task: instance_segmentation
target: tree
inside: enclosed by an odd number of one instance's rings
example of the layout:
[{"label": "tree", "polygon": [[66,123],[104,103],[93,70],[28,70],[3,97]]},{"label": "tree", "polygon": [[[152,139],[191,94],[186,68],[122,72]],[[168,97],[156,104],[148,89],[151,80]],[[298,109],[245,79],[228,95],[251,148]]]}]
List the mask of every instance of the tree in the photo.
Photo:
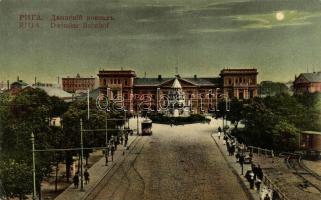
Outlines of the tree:
[{"label": "tree", "polygon": [[233,98],[230,102],[230,109],[228,113],[227,111],[227,119],[231,121],[235,126],[236,129],[238,125],[238,124],[243,118],[243,103],[237,99],[235,98]]},{"label": "tree", "polygon": [[20,199],[20,200],[25,199],[26,199],[26,195],[31,193],[33,188],[31,187],[33,186],[32,181],[32,170],[31,166],[23,162],[19,162],[13,159],[2,159],[0,162],[0,179],[1,179],[4,186],[6,192],[8,196],[12,198],[16,197]]},{"label": "tree", "polygon": [[[72,148],[80,146],[80,119],[84,120],[83,121],[83,125],[84,129],[105,129],[105,124],[106,114],[108,119],[112,118],[116,118],[123,119],[123,113],[113,113],[109,112],[105,113],[104,111],[97,110],[95,102],[92,98],[90,101],[90,118],[91,119],[87,120],[87,101],[83,100],[72,102],[68,109],[63,116],[63,138],[68,138],[68,140],[64,140],[62,144],[64,148]],[[105,132],[98,131],[100,132],[84,132],[84,147],[100,147],[105,146]],[[70,175],[70,167],[73,161],[71,157],[77,155],[78,152],[73,151],[71,152],[66,152],[65,156],[66,166],[66,175],[67,181],[69,181]],[[108,121],[108,129],[112,129],[116,128],[116,125],[121,125],[125,122],[121,121]],[[117,131],[108,131],[110,139],[112,134],[117,134]],[[86,157],[88,160],[90,151],[85,151]]]},{"label": "tree", "polygon": [[[26,88],[16,96],[6,103],[6,109],[2,109],[2,115],[0,125],[3,134],[2,141],[3,142],[2,149],[2,155],[1,159],[10,158],[16,161],[16,163],[32,166],[31,145],[30,137],[32,132],[35,134],[35,143],[36,149],[43,149],[50,148],[52,145],[50,138],[51,130],[48,125],[49,115],[52,109],[50,98],[43,90],[30,88]],[[51,171],[51,166],[53,157],[51,153],[37,153],[36,156],[37,163],[36,164],[37,169],[36,170],[37,184],[38,192],[40,189],[40,184],[45,176],[49,175]],[[13,176],[8,178],[14,179],[15,174],[7,174]],[[22,186],[26,186],[23,183]]]},{"label": "tree", "polygon": [[289,151],[293,151],[298,148],[298,145],[299,131],[294,125],[284,120],[280,121],[274,126],[274,127],[272,131],[273,135],[273,149],[278,150]]}]

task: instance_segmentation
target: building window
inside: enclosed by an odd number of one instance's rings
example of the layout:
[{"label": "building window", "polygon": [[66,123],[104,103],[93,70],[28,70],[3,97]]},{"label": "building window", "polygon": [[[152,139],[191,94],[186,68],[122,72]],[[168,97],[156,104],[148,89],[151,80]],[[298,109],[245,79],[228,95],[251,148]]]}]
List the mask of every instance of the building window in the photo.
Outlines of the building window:
[{"label": "building window", "polygon": [[244,91],[243,90],[239,90],[239,99],[244,99]]},{"label": "building window", "polygon": [[230,85],[231,85],[232,82],[231,79],[228,79],[229,86]]},{"label": "building window", "polygon": [[116,90],[112,90],[112,95],[113,99],[117,99],[117,97],[118,91]]}]

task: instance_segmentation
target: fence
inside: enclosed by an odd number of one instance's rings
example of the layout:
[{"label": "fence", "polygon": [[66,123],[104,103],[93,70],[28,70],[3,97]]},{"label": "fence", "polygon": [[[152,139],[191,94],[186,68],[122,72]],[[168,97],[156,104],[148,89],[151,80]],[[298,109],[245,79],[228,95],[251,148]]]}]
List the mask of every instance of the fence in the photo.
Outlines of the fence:
[{"label": "fence", "polygon": [[[263,180],[262,180],[264,185],[268,186],[267,187],[273,191],[274,191],[273,200],[289,200],[286,196],[276,184],[274,184],[272,180],[268,177],[264,175]],[[247,146],[243,144],[241,144],[245,150],[249,151],[251,152],[249,153],[256,154],[259,156],[264,156],[269,157],[272,159],[272,163],[274,162],[273,159],[275,155],[274,156],[274,151],[272,150],[267,149],[253,146]],[[225,134],[229,140],[233,140],[238,144],[239,144],[236,138],[236,137],[233,136],[229,134]]]}]

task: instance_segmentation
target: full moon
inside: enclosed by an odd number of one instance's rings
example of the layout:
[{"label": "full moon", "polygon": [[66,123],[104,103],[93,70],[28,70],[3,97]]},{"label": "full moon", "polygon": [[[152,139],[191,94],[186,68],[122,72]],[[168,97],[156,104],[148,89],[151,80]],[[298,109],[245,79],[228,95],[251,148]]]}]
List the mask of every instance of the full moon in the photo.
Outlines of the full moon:
[{"label": "full moon", "polygon": [[280,11],[276,13],[276,18],[278,21],[282,21],[284,18],[285,17],[283,12]]}]

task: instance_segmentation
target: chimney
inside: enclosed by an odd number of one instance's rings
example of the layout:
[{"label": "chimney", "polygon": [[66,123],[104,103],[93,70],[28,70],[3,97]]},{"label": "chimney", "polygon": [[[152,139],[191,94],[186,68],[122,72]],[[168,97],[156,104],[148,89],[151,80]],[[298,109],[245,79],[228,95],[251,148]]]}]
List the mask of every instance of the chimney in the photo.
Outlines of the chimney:
[{"label": "chimney", "polygon": [[197,75],[195,73],[194,78],[195,79],[197,79]]},{"label": "chimney", "polygon": [[19,76],[17,76],[17,80],[19,83]]},{"label": "chimney", "polygon": [[7,88],[9,91],[10,87],[9,80],[7,80]]},{"label": "chimney", "polygon": [[35,77],[35,87],[37,84],[37,77]]},{"label": "chimney", "polygon": [[162,76],[160,75],[158,75],[158,80],[161,80],[162,78]]}]

